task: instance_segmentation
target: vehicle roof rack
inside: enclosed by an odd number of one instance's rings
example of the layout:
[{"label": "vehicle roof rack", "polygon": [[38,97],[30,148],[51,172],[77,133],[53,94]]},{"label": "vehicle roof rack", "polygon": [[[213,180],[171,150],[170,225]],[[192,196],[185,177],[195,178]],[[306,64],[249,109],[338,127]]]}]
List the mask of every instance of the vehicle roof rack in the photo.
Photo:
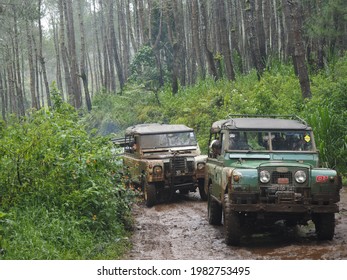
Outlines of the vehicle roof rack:
[{"label": "vehicle roof rack", "polygon": [[111,141],[114,142],[112,143],[121,147],[124,147],[129,145],[129,140],[124,137],[120,138],[112,138]]},{"label": "vehicle roof rack", "polygon": [[283,119],[287,119],[296,120],[300,122],[304,125],[308,126],[307,122],[298,116],[293,114],[291,115],[269,115],[250,114],[231,114],[227,117],[231,119],[236,118],[268,118]]}]

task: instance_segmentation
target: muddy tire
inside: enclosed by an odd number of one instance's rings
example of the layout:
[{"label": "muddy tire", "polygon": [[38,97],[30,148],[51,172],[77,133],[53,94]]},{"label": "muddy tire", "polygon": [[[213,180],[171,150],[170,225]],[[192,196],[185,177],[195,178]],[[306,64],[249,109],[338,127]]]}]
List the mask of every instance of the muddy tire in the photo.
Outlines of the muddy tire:
[{"label": "muddy tire", "polygon": [[236,246],[240,244],[240,241],[242,234],[240,219],[239,214],[231,209],[231,203],[227,195],[225,195],[224,204],[224,220],[225,238],[226,244],[229,245]]},{"label": "muddy tire", "polygon": [[204,180],[199,180],[198,185],[199,193],[202,201],[206,201],[208,200],[208,196],[205,190],[204,185]]},{"label": "muddy tire", "polygon": [[156,189],[155,185],[151,184],[146,184],[144,188],[144,197],[145,203],[147,207],[152,207],[156,202]]},{"label": "muddy tire", "polygon": [[318,214],[315,214],[313,221],[315,225],[316,232],[318,240],[332,240],[335,232],[335,218],[334,213],[322,213]]},{"label": "muddy tire", "polygon": [[215,200],[212,198],[210,192],[208,194],[208,218],[209,224],[214,225],[219,225],[221,224],[222,216],[222,208],[220,204]]}]

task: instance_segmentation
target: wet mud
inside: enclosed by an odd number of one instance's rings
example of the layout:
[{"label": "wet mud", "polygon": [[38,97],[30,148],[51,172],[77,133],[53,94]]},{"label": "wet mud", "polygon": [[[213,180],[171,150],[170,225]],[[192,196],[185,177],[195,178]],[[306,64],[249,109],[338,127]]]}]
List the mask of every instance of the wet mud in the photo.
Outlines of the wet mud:
[{"label": "wet mud", "polygon": [[156,205],[148,209],[144,204],[140,203],[133,206],[135,221],[134,232],[132,238],[133,247],[127,255],[125,259],[136,260],[192,260],[196,259],[205,260],[245,259],[260,260],[274,259],[279,260],[347,260],[347,186],[341,190],[341,200],[339,204],[340,212],[335,215],[336,222],[335,235],[333,241],[318,241],[315,234],[314,224],[310,223],[306,226],[299,226],[289,229],[280,224],[269,231],[255,234],[243,238],[240,247],[227,246],[224,241],[223,226],[215,226],[209,225],[207,217],[207,203],[200,200],[198,194],[181,195],[177,194],[170,203]]}]

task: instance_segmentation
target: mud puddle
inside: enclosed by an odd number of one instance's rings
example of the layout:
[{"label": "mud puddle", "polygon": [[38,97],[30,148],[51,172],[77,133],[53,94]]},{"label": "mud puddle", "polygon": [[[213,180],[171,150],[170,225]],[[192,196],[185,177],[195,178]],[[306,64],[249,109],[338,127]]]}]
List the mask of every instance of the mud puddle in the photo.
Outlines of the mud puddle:
[{"label": "mud puddle", "polygon": [[241,246],[237,247],[227,246],[224,241],[223,226],[210,226],[207,219],[207,203],[200,200],[198,194],[192,193],[186,196],[177,194],[169,204],[161,204],[148,208],[142,204],[134,205],[133,210],[136,219],[134,233],[132,237],[133,247],[126,257],[127,259],[150,260],[183,260],[187,259],[191,260],[198,259],[204,260],[235,259],[266,259],[289,260],[310,259],[314,260],[323,259],[347,259],[347,187],[341,189],[340,213],[336,214],[336,223],[335,236],[332,241],[317,241],[314,230],[314,224],[289,229],[279,226],[268,232],[254,235],[243,238]]}]

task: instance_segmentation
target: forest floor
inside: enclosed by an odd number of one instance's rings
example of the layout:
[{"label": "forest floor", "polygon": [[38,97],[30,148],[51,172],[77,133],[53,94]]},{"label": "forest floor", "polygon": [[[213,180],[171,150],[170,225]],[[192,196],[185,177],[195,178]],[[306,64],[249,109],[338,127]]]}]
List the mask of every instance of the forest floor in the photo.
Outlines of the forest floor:
[{"label": "forest floor", "polygon": [[192,193],[186,196],[177,194],[171,203],[159,204],[149,209],[142,203],[133,205],[133,210],[135,217],[135,227],[132,239],[133,247],[125,258],[131,260],[191,260],[195,259],[206,260],[244,259],[263,260],[273,259],[280,260],[299,260],[303,259],[316,260],[347,260],[347,186],[341,190],[340,212],[335,215],[336,221],[335,235],[333,241],[317,241],[314,226],[311,222],[306,226],[297,226],[293,231],[281,226],[267,233],[253,235],[242,242],[241,247],[226,246],[224,239],[223,226],[213,226],[208,223],[207,212],[207,202],[201,201],[198,194]]}]

